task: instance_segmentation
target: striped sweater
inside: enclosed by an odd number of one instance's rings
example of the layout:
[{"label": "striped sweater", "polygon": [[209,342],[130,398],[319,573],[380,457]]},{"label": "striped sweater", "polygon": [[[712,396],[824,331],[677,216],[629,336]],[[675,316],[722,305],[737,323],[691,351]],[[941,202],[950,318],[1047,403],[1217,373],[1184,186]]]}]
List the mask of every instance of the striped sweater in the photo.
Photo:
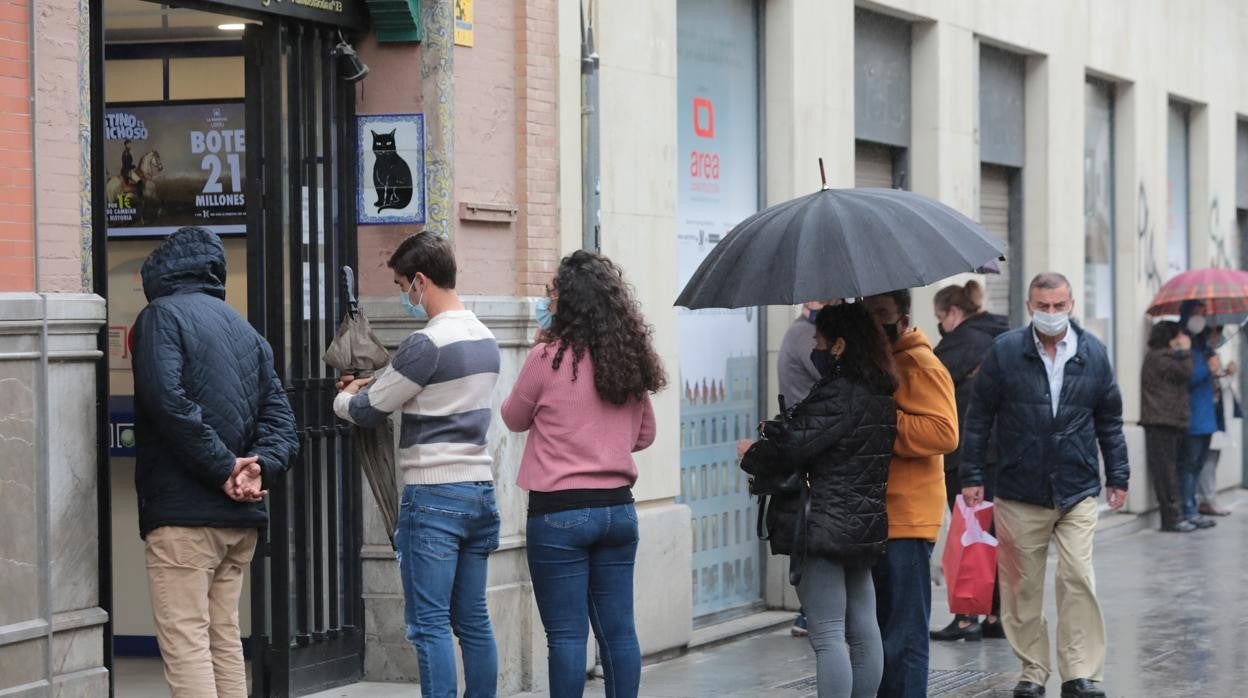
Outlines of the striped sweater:
[{"label": "striped sweater", "polygon": [[389,367],[377,374],[375,381],[355,396],[340,392],[333,403],[337,416],[364,427],[377,426],[395,411],[402,411],[398,458],[407,485],[421,485],[484,481],[492,481],[492,459],[487,450],[487,434],[491,418],[491,401],[500,366],[499,348],[493,334],[469,310],[442,312],[402,342],[393,356]]}]

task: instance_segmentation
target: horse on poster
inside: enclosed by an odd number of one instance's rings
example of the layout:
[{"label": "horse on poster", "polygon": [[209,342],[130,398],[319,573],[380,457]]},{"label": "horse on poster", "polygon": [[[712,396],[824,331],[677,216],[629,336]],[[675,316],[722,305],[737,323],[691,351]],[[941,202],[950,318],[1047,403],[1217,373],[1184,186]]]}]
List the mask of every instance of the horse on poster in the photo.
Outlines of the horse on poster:
[{"label": "horse on poster", "polygon": [[[124,177],[120,174],[114,175],[107,180],[106,189],[108,201],[117,203],[124,208],[134,207],[139,210],[140,222],[145,222],[146,212],[159,203],[157,188],[157,180],[164,171],[163,161],[158,151],[152,149],[140,157],[129,177]],[[139,199],[138,205],[125,201],[127,197]]]}]

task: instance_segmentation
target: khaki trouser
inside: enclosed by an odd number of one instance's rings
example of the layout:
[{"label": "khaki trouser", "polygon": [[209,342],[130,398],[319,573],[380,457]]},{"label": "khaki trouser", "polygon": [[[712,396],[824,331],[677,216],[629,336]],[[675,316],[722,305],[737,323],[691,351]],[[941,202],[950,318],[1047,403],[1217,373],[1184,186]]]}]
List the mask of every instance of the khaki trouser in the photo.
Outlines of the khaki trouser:
[{"label": "khaki trouser", "polygon": [[174,698],[246,698],[248,693],[240,636],[238,610],[244,571],[254,554],[258,536],[257,529],[229,529],[165,526],[151,531],[146,538],[146,563],[158,640],[166,677]]},{"label": "khaki trouser", "polygon": [[1056,573],[1058,668],[1062,681],[1078,679],[1102,680],[1106,650],[1105,628],[1102,613],[1096,597],[1092,560],[1094,531],[1099,516],[1095,498],[1086,499],[1067,512],[998,498],[995,503],[994,521],[1000,542],[998,564],[1003,629],[1015,653],[1023,664],[1022,680],[1044,685],[1052,671],[1048,627],[1043,608],[1048,548],[1051,540],[1057,541],[1058,565]]}]

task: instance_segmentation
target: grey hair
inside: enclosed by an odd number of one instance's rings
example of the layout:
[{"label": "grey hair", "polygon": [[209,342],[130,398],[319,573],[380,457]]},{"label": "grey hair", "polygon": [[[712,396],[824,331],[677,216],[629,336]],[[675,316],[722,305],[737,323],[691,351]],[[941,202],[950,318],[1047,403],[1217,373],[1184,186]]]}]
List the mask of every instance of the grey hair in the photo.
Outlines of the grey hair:
[{"label": "grey hair", "polygon": [[1029,297],[1032,292],[1038,289],[1043,290],[1054,290],[1064,288],[1070,290],[1073,296],[1073,288],[1067,277],[1060,273],[1056,272],[1042,272],[1034,277],[1030,283],[1028,291]]}]

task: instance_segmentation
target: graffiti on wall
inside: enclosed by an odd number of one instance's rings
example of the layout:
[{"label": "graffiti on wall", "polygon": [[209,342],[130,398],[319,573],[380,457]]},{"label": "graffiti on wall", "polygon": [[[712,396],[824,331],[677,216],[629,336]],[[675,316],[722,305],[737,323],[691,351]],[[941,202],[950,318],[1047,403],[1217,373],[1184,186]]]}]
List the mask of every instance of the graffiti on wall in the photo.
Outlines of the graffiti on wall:
[{"label": "graffiti on wall", "polygon": [[1217,268],[1231,268],[1235,266],[1229,251],[1229,236],[1226,229],[1222,225],[1220,219],[1220,200],[1215,196],[1210,204],[1209,219],[1210,252],[1211,250],[1210,262],[1211,266]]},{"label": "graffiti on wall", "polygon": [[1137,227],[1139,263],[1138,268],[1138,277],[1145,285],[1150,297],[1156,294],[1161,288],[1163,281],[1158,265],[1155,246],[1156,242],[1156,235],[1154,226],[1151,220],[1146,186],[1142,180],[1140,184],[1137,205]]}]

